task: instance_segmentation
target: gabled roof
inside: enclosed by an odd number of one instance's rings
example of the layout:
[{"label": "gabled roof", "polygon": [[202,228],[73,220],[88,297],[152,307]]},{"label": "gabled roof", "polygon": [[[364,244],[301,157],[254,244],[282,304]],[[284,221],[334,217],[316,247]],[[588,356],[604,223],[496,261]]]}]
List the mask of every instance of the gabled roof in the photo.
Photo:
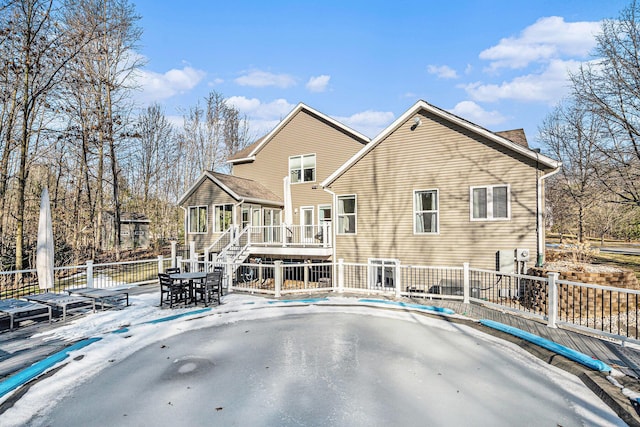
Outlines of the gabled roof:
[{"label": "gabled roof", "polygon": [[281,129],[285,126],[301,111],[305,111],[330,124],[345,133],[365,144],[369,143],[370,139],[364,135],[352,129],[332,118],[302,103],[299,103],[272,131],[244,149],[239,151],[228,159],[226,163],[244,163],[254,161],[256,156],[260,150],[266,146]]},{"label": "gabled roof", "polygon": [[[555,160],[532,150],[527,147],[515,142],[504,136],[493,132],[428,103],[420,99],[419,101],[392,123],[370,142],[320,184],[323,187],[327,187],[369,152],[418,112],[423,110],[433,114],[443,119],[484,137],[528,158],[537,161],[540,165],[555,169],[561,166],[561,162]],[[505,131],[511,133],[512,137],[519,131]]]},{"label": "gabled roof", "polygon": [[233,198],[237,201],[243,201],[261,204],[283,205],[283,200],[258,182],[248,179],[206,170],[200,177],[185,193],[178,201],[178,205],[182,205],[205,180],[209,179]]}]

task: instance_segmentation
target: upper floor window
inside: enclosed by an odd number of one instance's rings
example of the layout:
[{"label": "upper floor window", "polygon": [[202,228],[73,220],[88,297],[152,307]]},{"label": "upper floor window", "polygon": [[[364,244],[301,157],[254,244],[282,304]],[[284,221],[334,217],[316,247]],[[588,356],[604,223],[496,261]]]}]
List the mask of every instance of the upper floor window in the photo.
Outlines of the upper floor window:
[{"label": "upper floor window", "polygon": [[471,187],[471,220],[492,220],[509,219],[510,204],[509,189],[509,185],[494,185],[496,186]]},{"label": "upper floor window", "polygon": [[189,212],[189,233],[207,233],[207,219],[208,215],[207,206],[191,206],[188,208]]},{"label": "upper floor window", "polygon": [[231,226],[233,218],[232,212],[233,212],[233,204],[227,204],[223,205],[215,205],[215,223],[214,227],[216,232],[223,232],[227,230]]},{"label": "upper floor window", "polygon": [[431,233],[438,233],[438,190],[416,190],[414,193],[414,233],[420,234]]},{"label": "upper floor window", "polygon": [[356,234],[356,195],[348,195],[346,196],[338,196],[337,201],[337,217],[338,223],[337,234]]},{"label": "upper floor window", "polygon": [[310,154],[308,155],[302,155],[289,157],[289,166],[291,181],[291,183],[310,182],[314,182],[316,179],[316,154]]}]

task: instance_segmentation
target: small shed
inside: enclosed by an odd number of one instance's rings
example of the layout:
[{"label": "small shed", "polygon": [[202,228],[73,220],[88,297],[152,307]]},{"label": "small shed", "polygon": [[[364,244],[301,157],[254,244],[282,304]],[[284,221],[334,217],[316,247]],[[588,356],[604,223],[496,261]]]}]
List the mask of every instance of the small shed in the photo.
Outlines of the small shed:
[{"label": "small shed", "polygon": [[[148,248],[150,243],[150,221],[145,215],[138,213],[122,213],[120,219],[120,237],[122,249],[129,249]],[[105,241],[108,242],[108,247],[114,247],[113,237],[114,221],[115,214],[108,210],[105,214],[105,219],[104,224],[106,237]]]}]

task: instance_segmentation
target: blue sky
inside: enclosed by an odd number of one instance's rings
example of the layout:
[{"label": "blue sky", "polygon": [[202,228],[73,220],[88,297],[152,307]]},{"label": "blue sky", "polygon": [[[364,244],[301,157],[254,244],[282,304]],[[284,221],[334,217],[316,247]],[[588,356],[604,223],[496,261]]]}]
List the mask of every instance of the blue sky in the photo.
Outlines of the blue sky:
[{"label": "blue sky", "polygon": [[267,132],[301,101],[372,138],[421,98],[493,131],[524,127],[531,146],[537,147],[538,126],[562,96],[568,93],[567,70],[574,70],[582,62],[591,60],[600,20],[616,18],[629,1],[620,0],[440,1],[277,1],[196,1],[133,0],[143,32],[139,51],[147,60],[140,79],[143,90],[136,95],[141,103],[159,102],[176,122],[183,111],[214,90],[221,93],[249,119],[251,135],[258,137]]}]

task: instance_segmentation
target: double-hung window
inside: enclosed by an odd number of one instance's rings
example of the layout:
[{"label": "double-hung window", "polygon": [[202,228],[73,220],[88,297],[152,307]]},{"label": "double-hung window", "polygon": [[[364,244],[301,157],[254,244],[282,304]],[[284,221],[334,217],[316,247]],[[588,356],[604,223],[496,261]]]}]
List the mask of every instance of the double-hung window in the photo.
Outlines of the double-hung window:
[{"label": "double-hung window", "polygon": [[302,155],[289,157],[289,166],[291,183],[312,182],[316,180],[316,154],[309,154],[307,155]]},{"label": "double-hung window", "polygon": [[207,206],[191,206],[188,208],[189,212],[189,233],[207,233]]},{"label": "double-hung window", "polygon": [[231,226],[233,217],[233,204],[226,204],[224,205],[216,205],[215,208],[215,225],[214,223],[215,232],[223,232],[227,230]]},{"label": "double-hung window", "polygon": [[337,217],[338,223],[337,234],[356,234],[356,215],[357,211],[356,202],[356,196],[354,195],[337,196]]},{"label": "double-hung window", "polygon": [[510,197],[508,185],[493,185],[495,186],[472,187],[470,196],[471,200],[471,220],[506,220],[510,218]]},{"label": "double-hung window", "polygon": [[434,189],[430,190],[414,190],[414,234],[434,234],[439,232],[439,223],[438,190]]}]

